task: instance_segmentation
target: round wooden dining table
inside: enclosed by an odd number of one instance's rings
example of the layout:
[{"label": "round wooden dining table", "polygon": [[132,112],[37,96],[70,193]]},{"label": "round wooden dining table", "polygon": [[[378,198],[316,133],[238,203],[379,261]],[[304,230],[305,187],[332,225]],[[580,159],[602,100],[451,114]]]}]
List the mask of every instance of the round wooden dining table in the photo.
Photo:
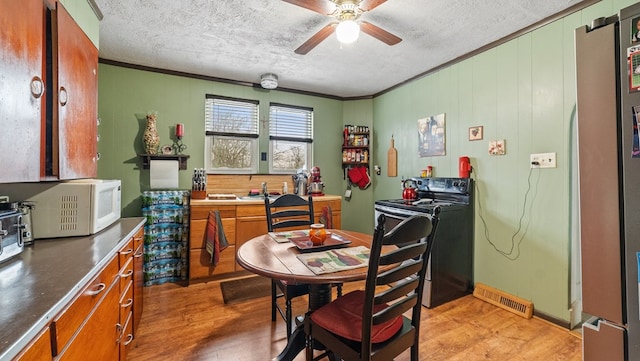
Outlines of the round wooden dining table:
[{"label": "round wooden dining table", "polygon": [[[254,238],[244,243],[237,249],[236,260],[242,267],[251,272],[268,278],[284,280],[291,282],[309,284],[309,313],[331,301],[331,284],[362,280],[366,279],[367,267],[363,267],[322,274],[316,274],[307,267],[297,256],[302,253],[293,242],[278,243],[268,233]],[[299,352],[305,349],[306,336],[305,336],[303,324],[298,324],[291,336],[285,348],[274,360],[293,360]],[[370,248],[372,235],[352,231],[332,229],[327,230],[350,242],[347,247],[363,246]]]}]

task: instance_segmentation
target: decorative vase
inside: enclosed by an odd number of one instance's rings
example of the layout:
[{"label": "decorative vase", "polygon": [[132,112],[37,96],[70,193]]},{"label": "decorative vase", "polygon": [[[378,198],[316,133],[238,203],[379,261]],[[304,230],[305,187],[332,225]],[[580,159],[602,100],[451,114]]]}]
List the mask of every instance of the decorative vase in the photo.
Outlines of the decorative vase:
[{"label": "decorative vase", "polygon": [[156,113],[152,114],[148,114],[146,117],[146,126],[145,130],[143,134],[143,139],[144,147],[146,154],[158,154],[158,147],[160,142],[157,130],[156,123]]}]

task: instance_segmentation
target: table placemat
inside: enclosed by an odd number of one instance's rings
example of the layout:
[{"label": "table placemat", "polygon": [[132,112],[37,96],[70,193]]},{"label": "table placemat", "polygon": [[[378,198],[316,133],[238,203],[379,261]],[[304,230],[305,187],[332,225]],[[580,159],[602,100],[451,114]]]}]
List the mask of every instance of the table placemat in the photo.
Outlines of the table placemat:
[{"label": "table placemat", "polygon": [[335,272],[362,267],[366,267],[368,265],[370,249],[365,246],[352,247],[330,250],[320,252],[306,253],[297,255],[297,258],[307,266],[310,270],[316,274],[321,274]]},{"label": "table placemat", "polygon": [[278,243],[282,243],[289,242],[291,237],[304,237],[304,236],[308,237],[308,230],[298,230],[294,231],[274,232],[272,232],[268,233],[271,238]]}]

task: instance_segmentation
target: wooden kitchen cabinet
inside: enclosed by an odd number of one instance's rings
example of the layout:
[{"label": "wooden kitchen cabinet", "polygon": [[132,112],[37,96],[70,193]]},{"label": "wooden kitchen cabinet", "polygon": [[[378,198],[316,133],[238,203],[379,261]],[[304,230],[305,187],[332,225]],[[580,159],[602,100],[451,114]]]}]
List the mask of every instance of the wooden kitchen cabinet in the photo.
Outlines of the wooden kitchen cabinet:
[{"label": "wooden kitchen cabinet", "polygon": [[13,360],[26,361],[39,361],[52,360],[51,335],[49,327],[47,327],[41,331],[36,338],[31,341]]},{"label": "wooden kitchen cabinet", "polygon": [[12,171],[0,175],[0,183],[96,177],[97,173],[97,49],[60,3],[54,0],[0,1],[0,71],[3,75],[0,90],[2,97],[0,104],[0,127],[4,130],[0,135],[0,161],[12,165]]},{"label": "wooden kitchen cabinet", "polygon": [[53,41],[53,83],[51,88],[57,90],[53,95],[52,124],[52,154],[50,174],[48,169],[47,174],[61,179],[92,178],[97,176],[97,76],[98,50],[62,5],[58,1],[53,23],[52,36],[57,41]]},{"label": "wooden kitchen cabinet", "polygon": [[[213,206],[195,205],[192,203],[190,207],[190,217],[189,258],[189,281],[191,282],[216,276],[222,274],[230,273],[235,271],[236,228],[236,205],[221,205]],[[228,244],[228,248],[220,253],[220,259],[218,265],[214,267],[210,261],[211,257],[206,248],[206,231],[209,212],[216,209],[220,214],[221,221]]]},{"label": "wooden kitchen cabinet", "polygon": [[120,293],[119,262],[118,257],[114,256],[105,267],[53,321],[51,325],[51,330],[53,354],[59,360],[85,360],[89,359],[102,360],[119,360],[119,341],[121,333],[119,326],[119,305]]},{"label": "wooden kitchen cabinet", "polygon": [[36,181],[40,179],[40,148],[42,123],[45,108],[44,61],[44,26],[45,6],[42,0],[24,0],[20,1],[0,1],[0,73],[2,77],[0,84],[0,126],[3,130],[0,134],[0,164],[11,164],[11,171],[0,172],[0,182]]},{"label": "wooden kitchen cabinet", "polygon": [[[226,203],[220,201],[214,204],[199,200],[192,200],[190,204],[190,227],[189,248],[190,252],[189,269],[189,282],[194,282],[231,277],[237,272],[245,270],[235,262],[236,251],[244,242],[267,232],[266,217],[264,203],[255,201],[249,202],[232,200]],[[210,255],[205,249],[207,217],[210,210],[216,210],[220,212],[222,224],[229,244],[228,248],[221,252],[219,264],[214,268],[210,263]],[[319,223],[323,206],[330,206],[332,211],[333,228],[341,229],[341,197],[335,196],[314,197],[314,220]]]}]

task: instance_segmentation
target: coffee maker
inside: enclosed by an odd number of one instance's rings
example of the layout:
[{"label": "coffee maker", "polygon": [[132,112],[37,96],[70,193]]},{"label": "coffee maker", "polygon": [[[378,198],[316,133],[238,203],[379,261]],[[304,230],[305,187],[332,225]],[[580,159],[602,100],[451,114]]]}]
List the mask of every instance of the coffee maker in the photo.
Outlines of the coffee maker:
[{"label": "coffee maker", "polygon": [[310,193],[314,196],[320,196],[325,194],[323,192],[324,184],[321,180],[320,169],[318,166],[314,166],[311,170],[311,181],[309,185],[309,193]]}]

